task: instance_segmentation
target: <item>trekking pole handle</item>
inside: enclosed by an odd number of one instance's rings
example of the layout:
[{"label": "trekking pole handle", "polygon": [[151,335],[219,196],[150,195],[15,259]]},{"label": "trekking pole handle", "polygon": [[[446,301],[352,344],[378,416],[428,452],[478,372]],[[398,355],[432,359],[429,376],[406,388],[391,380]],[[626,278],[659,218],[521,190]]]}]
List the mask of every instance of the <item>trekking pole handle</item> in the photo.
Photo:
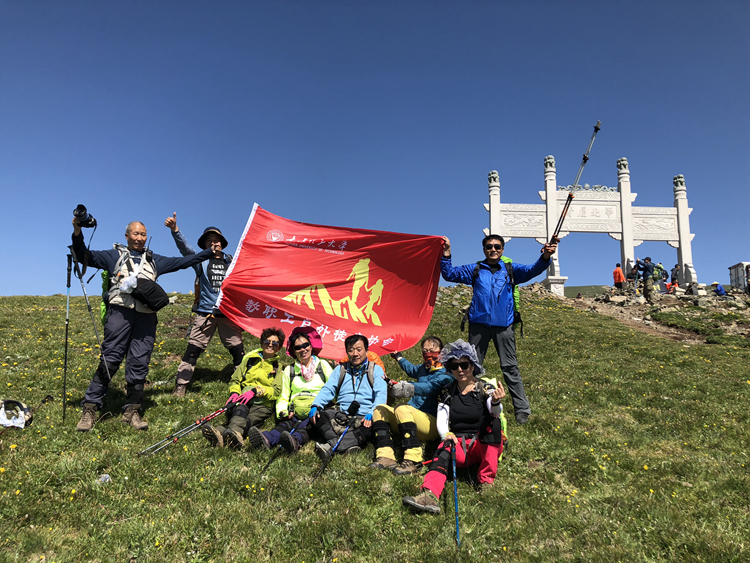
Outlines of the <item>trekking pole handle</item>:
[{"label": "trekking pole handle", "polygon": [[68,254],[67,257],[67,288],[70,289],[71,284],[72,262],[72,254]]}]

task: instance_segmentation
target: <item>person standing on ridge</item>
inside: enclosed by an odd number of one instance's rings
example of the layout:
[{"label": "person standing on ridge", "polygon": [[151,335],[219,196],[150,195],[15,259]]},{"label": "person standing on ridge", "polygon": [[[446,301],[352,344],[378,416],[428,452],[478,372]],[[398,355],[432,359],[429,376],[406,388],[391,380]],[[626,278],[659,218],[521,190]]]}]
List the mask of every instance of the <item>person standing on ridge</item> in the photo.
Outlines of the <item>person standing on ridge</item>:
[{"label": "person standing on ridge", "polygon": [[617,262],[616,267],[613,271],[614,286],[619,289],[623,289],[623,286],[626,279],[623,272],[621,268],[621,264]]},{"label": "person standing on ridge", "polygon": [[468,314],[469,324],[469,343],[476,348],[480,365],[483,363],[490,341],[493,341],[500,360],[501,368],[512,399],[517,423],[525,425],[531,412],[521,377],[516,355],[515,335],[513,325],[515,315],[513,294],[514,284],[527,282],[542,273],[550,264],[552,255],[556,252],[557,244],[544,244],[540,258],[532,265],[503,262],[504,240],[500,235],[489,234],[481,241],[486,260],[477,263],[454,267],[451,262],[451,247],[449,237],[443,237],[444,243],[441,272],[445,281],[462,283],[473,287],[473,297]]},{"label": "person standing on ridge", "polygon": [[[204,352],[217,329],[222,343],[232,356],[234,370],[240,365],[244,356],[244,349],[242,339],[242,329],[220,312],[216,306],[220,288],[233,258],[223,252],[228,243],[218,228],[208,226],[198,240],[198,247],[204,250],[210,248],[214,254],[204,263],[193,265],[198,279],[199,290],[197,298],[196,314],[191,327],[188,345],[177,372],[174,395],[180,398],[184,397],[193,374],[198,357]],[[172,217],[168,217],[164,223],[171,231],[177,247],[183,256],[194,256],[195,252],[177,225],[175,212]]]}]

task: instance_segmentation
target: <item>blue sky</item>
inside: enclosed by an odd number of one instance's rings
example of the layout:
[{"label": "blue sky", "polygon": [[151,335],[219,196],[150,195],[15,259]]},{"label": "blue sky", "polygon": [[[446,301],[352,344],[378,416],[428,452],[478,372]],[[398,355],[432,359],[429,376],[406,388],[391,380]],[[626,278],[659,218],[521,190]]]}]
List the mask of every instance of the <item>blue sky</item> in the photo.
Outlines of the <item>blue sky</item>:
[{"label": "blue sky", "polygon": [[[694,264],[701,282],[728,281],[728,266],[750,258],[746,242],[750,197],[746,179],[750,153],[750,5],[747,1],[681,2],[380,2],[11,2],[0,0],[0,185],[3,201],[0,295],[64,293],[65,259],[73,207],[83,202],[100,223],[91,248],[103,249],[122,239],[126,223],[137,218],[147,225],[155,253],[178,254],[163,220],[176,211],[179,225],[193,242],[207,225],[220,226],[234,251],[254,202],[281,216],[315,223],[450,236],[455,264],[481,259],[480,241],[487,223],[487,173],[498,169],[503,203],[540,203],[545,155],[555,155],[559,184],[572,184],[595,121],[603,123],[581,183],[617,185],[616,159],[628,157],[636,206],[673,206],[672,177],[683,173],[692,214]],[[570,285],[609,284],[620,245],[606,235],[571,234],[561,244],[561,269]],[[516,262],[529,263],[538,257],[538,243],[514,238],[505,250]],[[635,254],[673,265],[677,252],[665,243],[644,243]],[[192,289],[192,272],[180,272],[160,279],[167,291]]]}]

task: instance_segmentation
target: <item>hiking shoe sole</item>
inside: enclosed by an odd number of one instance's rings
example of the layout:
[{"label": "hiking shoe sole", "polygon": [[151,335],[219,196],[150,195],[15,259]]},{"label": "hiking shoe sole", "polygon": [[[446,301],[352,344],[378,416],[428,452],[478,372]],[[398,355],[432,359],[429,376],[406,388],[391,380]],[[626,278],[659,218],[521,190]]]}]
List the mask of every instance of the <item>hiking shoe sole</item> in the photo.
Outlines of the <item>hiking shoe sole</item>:
[{"label": "hiking shoe sole", "polygon": [[440,506],[423,505],[418,503],[414,497],[404,497],[402,500],[403,504],[408,507],[419,512],[425,512],[433,514],[440,514],[441,510]]}]

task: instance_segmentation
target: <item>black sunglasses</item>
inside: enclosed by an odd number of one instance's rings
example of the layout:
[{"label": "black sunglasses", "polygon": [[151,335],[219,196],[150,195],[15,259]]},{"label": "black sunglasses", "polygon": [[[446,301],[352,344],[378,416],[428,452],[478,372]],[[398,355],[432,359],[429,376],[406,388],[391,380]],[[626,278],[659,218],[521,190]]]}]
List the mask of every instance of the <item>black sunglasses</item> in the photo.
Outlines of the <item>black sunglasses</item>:
[{"label": "black sunglasses", "polygon": [[276,348],[280,347],[280,342],[278,341],[273,341],[269,339],[266,339],[262,341],[262,345],[265,346],[272,346]]},{"label": "black sunglasses", "polygon": [[306,343],[294,346],[293,349],[294,351],[298,351],[302,350],[311,346],[312,345],[308,342],[306,342]]},{"label": "black sunglasses", "polygon": [[503,245],[499,244],[489,244],[489,243],[484,246],[485,250],[492,250],[493,248],[496,250],[503,250]]},{"label": "black sunglasses", "polygon": [[471,362],[467,361],[462,361],[464,362],[452,362],[447,365],[447,368],[451,371],[458,370],[456,369],[468,370],[471,365],[472,365]]}]

